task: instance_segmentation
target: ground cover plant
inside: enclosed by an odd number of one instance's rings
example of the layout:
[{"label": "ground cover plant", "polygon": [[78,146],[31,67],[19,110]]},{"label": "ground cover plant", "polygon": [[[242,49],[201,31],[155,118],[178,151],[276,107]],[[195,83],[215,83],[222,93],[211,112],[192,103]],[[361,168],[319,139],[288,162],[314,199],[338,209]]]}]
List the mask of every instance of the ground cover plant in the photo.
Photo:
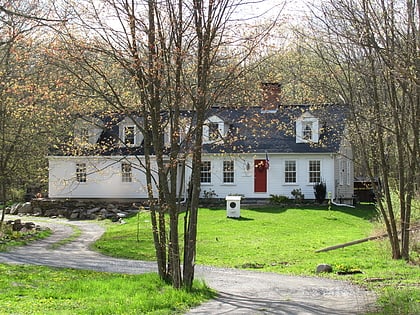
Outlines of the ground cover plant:
[{"label": "ground cover plant", "polygon": [[[387,239],[366,242],[332,251],[317,253],[315,251],[326,247],[384,233],[377,221],[375,209],[372,205],[363,205],[356,208],[334,207],[330,210],[325,206],[305,206],[299,207],[281,207],[277,206],[245,209],[241,209],[241,219],[227,219],[225,210],[200,209],[197,245],[197,264],[252,269],[289,274],[314,276],[317,264],[326,263],[333,266],[333,272],[322,276],[352,281],[377,291],[379,295],[379,302],[382,310],[375,314],[413,314],[420,313],[420,291],[419,287],[420,267],[391,259]],[[148,213],[141,213],[136,217],[128,219],[124,225],[112,225],[94,247],[108,255],[138,259],[154,259]]]},{"label": "ground cover plant", "polygon": [[90,271],[67,269],[60,269],[38,266],[28,266],[0,264],[0,313],[25,315],[26,314],[44,315],[53,314],[76,314],[80,315],[87,314],[91,315],[98,314],[157,314],[181,314],[187,309],[213,297],[214,293],[202,283],[196,282],[192,291],[176,290],[169,285],[160,280],[157,274],[129,275],[105,273]]},{"label": "ground cover plant", "polygon": [[12,227],[8,225],[3,224],[0,230],[0,251],[5,251],[9,248],[15,246],[21,246],[26,244],[29,242],[41,239],[46,237],[50,235],[51,231],[48,229],[44,229],[40,231],[34,230],[30,230],[25,232],[19,231],[13,231]]}]

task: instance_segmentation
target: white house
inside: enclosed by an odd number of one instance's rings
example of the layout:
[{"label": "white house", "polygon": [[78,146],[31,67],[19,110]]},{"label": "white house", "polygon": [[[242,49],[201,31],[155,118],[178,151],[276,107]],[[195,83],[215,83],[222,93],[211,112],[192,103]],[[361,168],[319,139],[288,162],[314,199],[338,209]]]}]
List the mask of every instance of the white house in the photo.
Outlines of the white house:
[{"label": "white house", "polygon": [[[282,195],[292,198],[291,192],[296,189],[300,189],[306,199],[314,199],[314,183],[326,182],[327,190],[331,196],[341,202],[351,202],[353,195],[353,166],[351,146],[344,138],[346,110],[344,106],[330,104],[314,106],[308,105],[284,105],[276,104],[270,107],[213,108],[209,113],[203,132],[203,151],[201,173],[201,195],[222,198],[230,194],[240,194],[249,199],[268,199],[272,195]],[[142,144],[143,137],[138,127],[142,117],[129,118],[121,116],[110,118],[80,118],[75,121],[74,146],[87,149],[70,154],[58,153],[49,157],[49,198],[83,198],[142,199],[147,197]],[[104,142],[109,142],[111,138],[115,145],[106,151],[94,150]],[[190,172],[179,172],[179,183],[188,183]],[[181,135],[187,126],[181,126]],[[185,118],[194,114],[189,111]]]}]

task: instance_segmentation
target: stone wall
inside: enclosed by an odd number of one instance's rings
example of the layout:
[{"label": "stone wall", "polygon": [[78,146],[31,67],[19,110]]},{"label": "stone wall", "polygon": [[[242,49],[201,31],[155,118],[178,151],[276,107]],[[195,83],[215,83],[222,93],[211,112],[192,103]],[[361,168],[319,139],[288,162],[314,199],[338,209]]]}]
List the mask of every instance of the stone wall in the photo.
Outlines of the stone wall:
[{"label": "stone wall", "polygon": [[6,208],[6,213],[14,215],[27,215],[51,217],[63,217],[74,220],[97,219],[110,219],[113,221],[117,221],[122,218],[135,215],[139,210],[142,205],[130,202],[123,202],[119,201],[113,202],[108,201],[92,200],[81,201],[79,200],[63,200],[41,199],[33,199],[32,201],[23,203],[18,203]]}]

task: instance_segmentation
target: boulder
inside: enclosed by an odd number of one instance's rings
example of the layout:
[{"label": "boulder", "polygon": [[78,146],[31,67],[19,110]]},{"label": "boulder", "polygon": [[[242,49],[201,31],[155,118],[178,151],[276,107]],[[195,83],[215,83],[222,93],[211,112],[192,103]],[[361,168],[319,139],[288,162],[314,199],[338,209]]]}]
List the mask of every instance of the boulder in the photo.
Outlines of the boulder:
[{"label": "boulder", "polygon": [[30,202],[26,202],[22,204],[20,208],[19,206],[18,213],[21,214],[25,214],[32,213],[32,206]]},{"label": "boulder", "polygon": [[17,215],[19,213],[19,209],[22,207],[23,203],[16,203],[12,205],[10,210],[10,214],[13,215]]},{"label": "boulder", "polygon": [[316,269],[316,273],[329,273],[333,271],[332,266],[327,264],[319,264]]}]

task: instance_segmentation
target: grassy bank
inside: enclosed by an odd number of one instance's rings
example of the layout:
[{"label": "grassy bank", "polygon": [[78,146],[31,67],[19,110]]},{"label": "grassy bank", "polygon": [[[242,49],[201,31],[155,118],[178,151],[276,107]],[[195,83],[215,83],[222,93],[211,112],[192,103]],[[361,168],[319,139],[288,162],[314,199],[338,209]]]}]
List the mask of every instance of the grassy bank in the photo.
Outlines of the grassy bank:
[{"label": "grassy bank", "polygon": [[187,309],[212,297],[214,293],[201,283],[195,283],[195,289],[191,292],[176,290],[161,281],[156,274],[134,275],[125,275],[66,269],[59,269],[36,266],[13,266],[0,264],[0,314],[17,314],[21,315],[28,314],[36,315],[61,314],[93,315],[142,314],[181,314]]},{"label": "grassy bank", "polygon": [[[383,314],[413,314],[420,313],[420,291],[419,286],[420,268],[403,262],[390,259],[390,253],[387,240],[371,241],[328,252],[314,253],[318,249],[383,233],[375,222],[375,212],[372,206],[361,206],[355,209],[334,207],[330,212],[326,207],[289,208],[271,207],[248,209],[241,209],[241,219],[226,219],[226,210],[200,209],[197,245],[197,263],[216,266],[253,269],[289,274],[314,276],[316,267],[319,263],[327,263],[333,266],[334,272],[323,276],[351,281],[377,291],[380,297],[379,302],[383,310]],[[150,231],[149,213],[143,213],[128,220],[126,225],[111,225],[103,238],[96,243],[96,248],[107,255],[140,259],[155,259]],[[337,275],[338,272],[346,275]]]}]

